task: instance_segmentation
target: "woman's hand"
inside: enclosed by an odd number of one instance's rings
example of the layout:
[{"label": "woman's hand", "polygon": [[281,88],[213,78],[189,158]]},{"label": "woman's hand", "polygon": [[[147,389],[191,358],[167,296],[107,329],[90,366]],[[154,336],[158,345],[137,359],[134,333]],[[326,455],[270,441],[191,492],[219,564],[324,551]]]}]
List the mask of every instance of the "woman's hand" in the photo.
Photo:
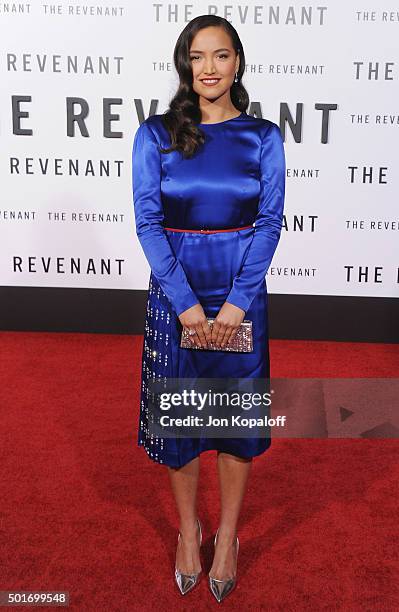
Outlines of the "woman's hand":
[{"label": "woman's hand", "polygon": [[244,319],[245,315],[245,311],[242,309],[225,301],[213,323],[211,338],[212,342],[219,346],[225,347],[228,342],[234,338],[240,325]]},{"label": "woman's hand", "polygon": [[178,317],[182,325],[189,330],[195,330],[197,333],[193,335],[189,336],[190,340],[199,347],[208,348],[208,343],[211,339],[211,328],[207,320],[205,313],[201,304],[196,304],[183,312]]}]

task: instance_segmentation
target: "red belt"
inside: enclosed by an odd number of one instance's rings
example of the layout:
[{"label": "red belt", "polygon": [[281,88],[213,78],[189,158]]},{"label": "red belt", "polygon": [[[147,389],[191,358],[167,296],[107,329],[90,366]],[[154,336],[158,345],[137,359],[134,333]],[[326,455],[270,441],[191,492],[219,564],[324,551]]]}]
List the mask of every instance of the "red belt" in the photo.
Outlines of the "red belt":
[{"label": "red belt", "polygon": [[190,229],[180,229],[176,228],[164,227],[164,229],[171,231],[182,232],[203,233],[207,233],[205,234],[211,233],[228,232],[241,230],[255,227],[252,225],[248,225],[246,226],[242,226],[234,228],[222,229],[213,229],[215,230],[207,229],[194,230]]}]

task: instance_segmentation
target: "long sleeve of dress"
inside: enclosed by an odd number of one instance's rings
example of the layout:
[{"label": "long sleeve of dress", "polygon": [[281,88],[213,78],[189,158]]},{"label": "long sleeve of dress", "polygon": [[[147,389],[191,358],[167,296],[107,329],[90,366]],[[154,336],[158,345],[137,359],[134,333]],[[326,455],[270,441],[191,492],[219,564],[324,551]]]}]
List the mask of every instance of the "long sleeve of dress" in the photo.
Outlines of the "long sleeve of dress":
[{"label": "long sleeve of dress", "polygon": [[234,279],[232,287],[227,297],[226,301],[247,311],[254,297],[261,286],[276,250],[280,237],[282,225],[285,194],[285,178],[286,168],[284,147],[280,127],[273,122],[271,126],[266,132],[263,138],[261,149],[260,169],[261,175],[260,180],[261,184],[258,211],[255,221],[255,230],[253,238],[246,256],[239,272]]},{"label": "long sleeve of dress", "polygon": [[136,228],[136,233],[148,262],[163,291],[166,295],[178,315],[199,302],[188,282],[184,269],[176,257],[164,232],[162,223],[164,218],[161,196],[161,162],[157,139],[153,131],[147,123],[143,122],[137,130],[134,139],[132,157],[133,196]]}]

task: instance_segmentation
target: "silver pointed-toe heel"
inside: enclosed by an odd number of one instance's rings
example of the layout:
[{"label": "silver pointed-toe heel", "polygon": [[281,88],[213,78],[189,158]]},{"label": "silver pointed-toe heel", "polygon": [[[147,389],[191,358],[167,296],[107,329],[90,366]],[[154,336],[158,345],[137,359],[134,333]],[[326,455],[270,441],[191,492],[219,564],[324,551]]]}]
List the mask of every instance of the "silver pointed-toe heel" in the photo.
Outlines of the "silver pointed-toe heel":
[{"label": "silver pointed-toe heel", "polygon": [[[190,591],[198,584],[199,580],[202,570],[195,574],[185,574],[181,572],[175,567],[175,578],[176,582],[181,594],[184,595]],[[201,548],[202,540],[202,532],[201,525],[199,519],[197,519],[199,531],[200,539],[199,545]],[[180,531],[178,534],[178,541],[181,536]]]},{"label": "silver pointed-toe heel", "polygon": [[[212,593],[216,599],[219,603],[226,597],[230,594],[236,585],[237,579],[237,573],[231,578],[223,580],[215,579],[209,575],[209,586]],[[237,535],[236,544],[237,549],[236,554],[238,557],[239,544],[239,540]],[[218,532],[216,532],[214,543],[214,548],[216,545]]]}]

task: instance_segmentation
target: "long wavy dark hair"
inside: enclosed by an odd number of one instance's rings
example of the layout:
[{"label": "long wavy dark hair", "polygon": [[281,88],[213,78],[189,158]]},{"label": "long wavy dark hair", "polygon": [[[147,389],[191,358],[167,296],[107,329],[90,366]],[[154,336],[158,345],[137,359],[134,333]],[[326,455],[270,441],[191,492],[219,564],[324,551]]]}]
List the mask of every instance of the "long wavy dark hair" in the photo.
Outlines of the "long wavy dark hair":
[{"label": "long wavy dark hair", "polygon": [[249,104],[249,96],[241,81],[245,68],[245,57],[241,41],[237,32],[230,22],[220,16],[212,15],[201,15],[191,20],[180,34],[175,46],[173,58],[180,82],[176,93],[169,104],[169,108],[162,116],[163,122],[170,135],[171,147],[159,150],[163,153],[168,153],[178,149],[186,157],[192,157],[196,151],[205,141],[203,132],[197,124],[201,122],[201,111],[199,105],[199,96],[193,89],[193,76],[190,58],[190,49],[192,41],[199,30],[211,26],[222,27],[230,36],[233,48],[239,53],[240,60],[237,75],[238,80],[232,84],[230,91],[231,100],[235,107],[242,112],[246,110]]}]

